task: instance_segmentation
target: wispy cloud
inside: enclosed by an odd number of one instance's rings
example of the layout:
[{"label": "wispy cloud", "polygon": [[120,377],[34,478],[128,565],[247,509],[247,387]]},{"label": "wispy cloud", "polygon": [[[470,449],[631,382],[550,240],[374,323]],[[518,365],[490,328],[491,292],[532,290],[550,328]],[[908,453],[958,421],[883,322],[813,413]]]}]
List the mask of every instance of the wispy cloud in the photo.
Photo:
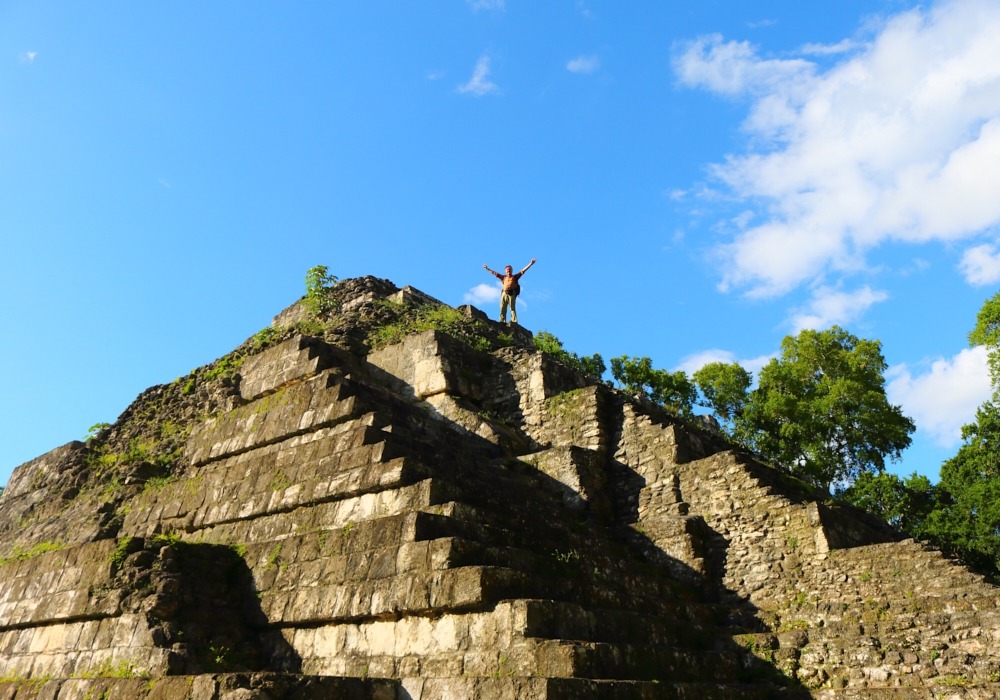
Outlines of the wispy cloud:
[{"label": "wispy cloud", "polygon": [[489,80],[490,70],[490,57],[484,54],[477,62],[473,70],[472,76],[468,82],[457,86],[458,93],[470,93],[476,96],[482,96],[498,90],[498,86]]},{"label": "wispy cloud", "polygon": [[[745,151],[728,155],[709,169],[729,197],[748,202],[760,215],[755,224],[714,248],[722,289],[743,288],[753,297],[775,296],[834,275],[845,276],[867,268],[866,255],[886,243],[951,242],[981,234],[1000,222],[1000,78],[1000,4],[987,0],[945,0],[892,16],[877,27],[872,40],[846,54],[828,69],[803,58],[769,59],[748,42],[727,41],[718,35],[698,38],[682,49],[674,64],[680,83],[750,100],[750,109],[743,126],[749,138]],[[987,274],[984,254],[992,251],[972,252],[964,269],[971,283]],[[812,48],[816,53],[846,50],[850,42]]]},{"label": "wispy cloud", "polygon": [[172,188],[172,186],[170,183],[163,179],[159,179],[158,181],[161,186],[168,188]]},{"label": "wispy cloud", "polygon": [[20,63],[32,63],[39,52],[30,51],[28,52],[23,52],[19,55],[19,59],[18,59]]},{"label": "wispy cloud", "polygon": [[505,9],[505,0],[466,0],[467,4],[475,11],[484,10],[499,10],[501,11]]},{"label": "wispy cloud", "polygon": [[1000,256],[995,245],[989,244],[983,244],[966,250],[958,267],[964,275],[967,282],[975,286],[982,286],[997,283],[1000,279]]},{"label": "wispy cloud", "polygon": [[499,283],[493,284],[482,283],[471,288],[464,296],[464,300],[468,303],[476,305],[482,305],[499,302],[501,294],[502,287]]},{"label": "wispy cloud", "polygon": [[847,52],[857,47],[857,43],[849,39],[845,39],[835,44],[824,44],[808,43],[801,47],[798,52],[807,55],[830,55]]},{"label": "wispy cloud", "polygon": [[943,447],[954,447],[961,441],[961,425],[972,422],[977,407],[991,396],[991,387],[985,347],[978,347],[963,350],[950,359],[938,358],[931,362],[929,370],[914,374],[906,363],[889,368],[887,376],[890,380],[885,390],[892,404],[901,405],[905,414],[913,418],[919,429]]},{"label": "wispy cloud", "polygon": [[872,289],[867,285],[852,292],[846,292],[830,287],[819,287],[813,292],[813,297],[805,307],[794,312],[788,322],[796,333],[804,329],[823,330],[835,324],[844,324],[860,318],[869,307],[888,298],[887,292]]},{"label": "wispy cloud", "polygon": [[769,19],[764,19],[759,21],[753,22],[748,22],[747,26],[752,29],[761,28],[773,25],[777,23],[777,20]]},{"label": "wispy cloud", "polygon": [[600,67],[600,60],[597,55],[587,56],[582,55],[569,61],[566,66],[567,70],[574,73],[585,74],[592,73]]},{"label": "wispy cloud", "polygon": [[445,76],[445,71],[435,70],[437,71],[431,71],[426,74],[426,80],[437,80]]}]

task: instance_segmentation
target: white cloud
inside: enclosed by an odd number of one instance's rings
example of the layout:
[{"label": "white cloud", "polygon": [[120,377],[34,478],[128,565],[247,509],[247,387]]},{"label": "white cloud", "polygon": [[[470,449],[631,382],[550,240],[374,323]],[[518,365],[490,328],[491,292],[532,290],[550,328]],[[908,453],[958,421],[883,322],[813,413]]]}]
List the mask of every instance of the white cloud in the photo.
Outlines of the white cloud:
[{"label": "white cloud", "polygon": [[830,55],[847,52],[857,47],[857,43],[849,39],[845,39],[835,44],[822,44],[810,43],[806,44],[799,49],[799,53],[806,55]]},{"label": "white cloud", "polygon": [[466,0],[467,4],[475,11],[484,10],[505,10],[505,0]]},{"label": "white cloud", "polygon": [[887,375],[890,379],[886,389],[891,403],[902,406],[904,414],[913,418],[919,430],[926,433],[939,444],[946,447],[954,447],[960,442],[962,425],[972,422],[977,407],[991,396],[991,386],[987,363],[987,351],[983,346],[963,350],[950,359],[940,358],[933,361],[929,371],[914,376],[906,364],[891,367]]},{"label": "white cloud", "polygon": [[867,285],[852,292],[845,292],[829,287],[820,287],[813,291],[813,297],[805,307],[797,311],[790,317],[789,322],[796,333],[804,329],[823,330],[835,324],[843,324],[857,319],[871,306],[888,298],[887,292],[872,289]]},{"label": "white cloud", "polygon": [[32,63],[37,55],[37,52],[22,52],[19,57],[19,63]]},{"label": "white cloud", "polygon": [[490,70],[490,58],[484,54],[477,62],[474,68],[472,76],[468,82],[457,86],[457,91],[461,93],[470,93],[476,96],[482,96],[498,90],[498,86],[489,80]]},{"label": "white cloud", "polygon": [[715,362],[731,363],[737,362],[754,375],[777,354],[776,353],[748,359],[736,359],[736,355],[729,351],[718,349],[710,349],[684,357],[674,370],[684,370],[689,376],[706,365]]},{"label": "white cloud", "polygon": [[777,23],[777,20],[769,19],[765,19],[755,22],[751,22],[747,23],[747,26],[752,29],[765,27],[773,25]]},{"label": "white cloud", "polygon": [[567,70],[574,73],[587,74],[591,73],[600,67],[600,60],[597,55],[587,56],[582,55],[569,61],[566,66]]},{"label": "white cloud", "polygon": [[426,80],[436,80],[441,78],[445,75],[444,71],[432,71],[426,74]]},{"label": "white cloud", "polygon": [[483,283],[470,289],[464,296],[464,300],[468,303],[476,305],[482,305],[492,303],[498,303],[501,295],[502,287],[498,282],[494,285]]},{"label": "white cloud", "polygon": [[975,286],[982,286],[995,283],[1000,281],[1000,255],[997,251],[996,246],[991,244],[984,244],[967,249],[964,253],[959,268],[965,276],[967,282]]},{"label": "white cloud", "polygon": [[688,45],[674,62],[681,83],[751,100],[744,126],[752,146],[710,167],[711,175],[725,186],[728,195],[754,203],[762,221],[713,249],[723,277],[720,288],[742,287],[752,296],[774,296],[830,273],[847,274],[864,268],[867,252],[886,242],[952,241],[976,235],[1000,219],[1000,81],[1000,4],[992,0],[946,0],[927,10],[918,9],[898,14],[884,22],[872,40],[824,71],[808,60],[763,58],[748,42],[724,41],[720,35],[702,37]]}]

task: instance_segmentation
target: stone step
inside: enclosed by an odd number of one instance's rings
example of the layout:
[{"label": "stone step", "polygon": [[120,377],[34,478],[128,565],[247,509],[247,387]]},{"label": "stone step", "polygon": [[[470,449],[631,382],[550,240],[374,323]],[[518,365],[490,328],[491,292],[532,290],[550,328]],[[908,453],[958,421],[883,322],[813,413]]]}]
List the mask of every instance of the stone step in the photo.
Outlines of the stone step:
[{"label": "stone step", "polygon": [[639,680],[677,683],[713,679],[718,683],[738,682],[742,669],[737,653],[696,650],[662,646],[621,645],[605,643],[524,639],[503,648],[475,648],[444,653],[431,651],[417,656],[393,656],[371,647],[345,650],[321,659],[304,654],[304,662],[309,672],[342,676],[370,675],[380,677],[428,677],[453,676],[508,678],[515,677],[588,678],[599,680]]},{"label": "stone step", "polygon": [[86,698],[105,698],[109,700],[187,700],[191,698],[215,698],[233,693],[230,697],[267,698],[274,700],[313,700],[317,698],[327,698],[331,700],[396,700],[399,682],[391,679],[367,678],[342,678],[291,674],[245,673],[209,674],[193,676],[170,676],[151,681],[144,678],[60,678],[32,681],[0,679],[0,699],[9,700],[16,698],[49,698],[63,700],[82,700]]},{"label": "stone step", "polygon": [[548,639],[680,647],[696,649],[711,649],[715,646],[714,628],[698,626],[697,622],[684,622],[692,619],[692,611],[686,608],[677,610],[677,615],[658,617],[635,612],[584,607],[575,603],[550,600],[515,600],[517,612],[524,620],[524,636]]},{"label": "stone step", "polygon": [[[806,630],[778,634],[741,635],[735,640],[760,658],[770,663],[779,662],[788,672],[798,674],[802,681],[812,685],[841,683],[874,687],[886,687],[898,685],[991,683],[1000,677],[1000,661],[987,654],[980,658],[970,651],[983,651],[984,647],[974,636],[958,641],[956,647],[950,649],[944,640],[939,640],[937,648],[911,638],[884,636],[880,638],[866,635],[847,637],[830,637],[820,640],[809,638]],[[961,648],[964,642],[970,644],[969,648]]]},{"label": "stone step", "polygon": [[771,686],[761,685],[656,682],[652,681],[596,680],[573,678],[532,678],[515,676],[500,678],[466,677],[442,678],[407,678],[402,681],[402,686],[412,700],[436,700],[443,698],[451,700],[767,700],[783,696]]},{"label": "stone step", "polygon": [[654,680],[678,682],[690,682],[710,678],[722,683],[738,681],[742,669],[738,653],[682,649],[672,647],[650,646],[557,640],[547,640],[537,644],[534,650],[535,674],[550,677],[578,677],[600,679]]},{"label": "stone step", "polygon": [[311,337],[301,335],[289,339],[263,352],[248,358],[239,369],[240,380],[239,385],[241,395],[244,400],[250,401],[269,395],[294,383],[311,377],[326,369],[345,364],[345,358],[340,356],[334,347]]},{"label": "stone step", "polygon": [[867,687],[859,687],[835,689],[823,689],[814,691],[813,696],[818,700],[940,700],[944,697],[948,700],[981,700],[1000,698],[1000,684],[992,683],[961,685],[940,683],[924,686],[871,688]]},{"label": "stone step", "polygon": [[184,456],[191,465],[197,467],[293,437],[328,427],[365,412],[364,401],[356,401],[356,387],[333,370],[328,370],[317,376],[256,400],[218,417],[209,419],[194,427],[185,447]]}]

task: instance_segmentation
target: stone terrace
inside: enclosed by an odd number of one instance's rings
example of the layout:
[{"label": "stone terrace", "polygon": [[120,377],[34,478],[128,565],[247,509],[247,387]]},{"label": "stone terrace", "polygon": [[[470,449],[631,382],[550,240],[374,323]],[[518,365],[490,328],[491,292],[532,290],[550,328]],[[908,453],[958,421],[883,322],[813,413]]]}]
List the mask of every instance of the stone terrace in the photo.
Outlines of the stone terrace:
[{"label": "stone terrace", "polygon": [[[530,347],[530,333],[514,327],[512,345],[487,352],[433,329],[364,355],[299,334],[246,360],[234,382],[232,406],[192,425],[174,473],[133,491],[114,539],[101,527],[83,527],[57,551],[18,549],[0,575],[0,697],[244,700],[250,698],[574,698],[868,698],[995,697],[1000,668],[996,587],[924,546],[905,540],[863,514],[827,505],[804,486],[734,450],[719,436],[589,380]],[[0,532],[16,532],[31,504],[44,502],[47,479],[68,459],[79,469],[82,447],[70,445],[19,467],[0,503]],[[352,281],[357,294],[341,301],[340,315],[378,313],[380,303],[436,304],[417,290]],[[284,324],[304,317],[297,305],[278,317]],[[504,330],[480,319],[493,335]]]}]

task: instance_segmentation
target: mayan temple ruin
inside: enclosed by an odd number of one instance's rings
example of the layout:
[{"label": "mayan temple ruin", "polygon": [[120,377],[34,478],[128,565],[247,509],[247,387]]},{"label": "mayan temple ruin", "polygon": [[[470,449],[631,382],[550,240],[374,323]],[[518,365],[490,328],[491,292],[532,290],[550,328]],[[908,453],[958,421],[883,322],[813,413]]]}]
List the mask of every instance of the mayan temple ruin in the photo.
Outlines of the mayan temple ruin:
[{"label": "mayan temple ruin", "polygon": [[862,512],[841,505],[734,447],[708,422],[685,420],[577,372],[536,349],[527,329],[495,323],[471,305],[453,309],[411,288],[366,276],[334,286],[335,308],[318,316],[300,300],[231,354],[172,382],[148,389],[113,423],[86,442],[71,442],[16,468],[0,503],[0,699],[95,700],[395,700],[478,699],[621,700],[775,698],[1000,698],[1000,588],[926,545],[909,540]]}]

